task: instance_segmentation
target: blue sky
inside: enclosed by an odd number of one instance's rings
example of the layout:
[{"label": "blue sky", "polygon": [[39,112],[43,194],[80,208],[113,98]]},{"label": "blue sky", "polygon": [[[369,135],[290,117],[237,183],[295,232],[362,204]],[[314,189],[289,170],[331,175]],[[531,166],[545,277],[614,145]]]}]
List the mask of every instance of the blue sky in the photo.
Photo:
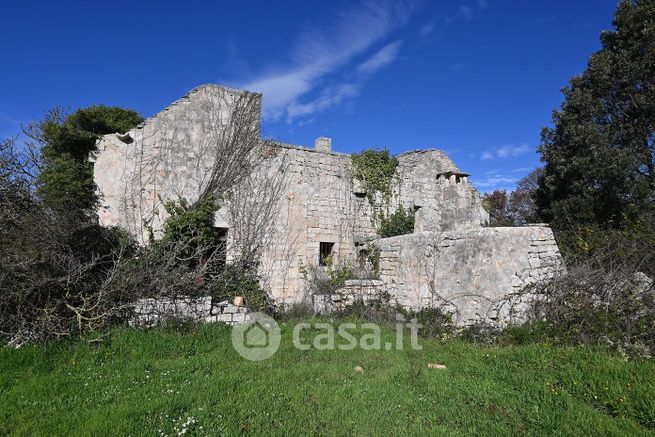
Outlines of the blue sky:
[{"label": "blue sky", "polygon": [[73,109],[98,103],[131,107],[148,117],[202,83],[219,83],[264,92],[264,135],[283,141],[309,146],[317,136],[331,136],[336,151],[351,152],[372,146],[387,147],[396,153],[419,148],[437,147],[446,150],[461,169],[473,174],[473,181],[481,191],[510,187],[539,163],[536,148],[541,128],[549,123],[552,110],[562,102],[560,90],[570,77],[584,70],[588,56],[600,47],[599,32],[610,29],[615,0],[481,0],[368,2],[346,1],[135,2],[74,2],[22,0],[1,4],[0,44],[4,67],[0,69],[0,138],[11,135],[52,106],[63,105]]}]

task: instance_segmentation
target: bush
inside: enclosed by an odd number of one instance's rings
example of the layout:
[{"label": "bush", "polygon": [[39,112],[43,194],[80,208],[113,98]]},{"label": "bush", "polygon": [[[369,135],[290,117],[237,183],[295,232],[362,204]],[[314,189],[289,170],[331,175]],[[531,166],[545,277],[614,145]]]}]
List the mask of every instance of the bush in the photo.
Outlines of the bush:
[{"label": "bush", "polygon": [[252,311],[263,312],[269,314],[275,314],[277,310],[275,303],[269,292],[261,286],[259,278],[252,272],[243,269],[236,265],[228,265],[221,274],[210,279],[208,286],[209,292],[212,297],[220,301],[225,300],[231,301],[237,296],[242,296],[246,307]]},{"label": "bush", "polygon": [[380,213],[380,223],[377,230],[379,235],[384,238],[414,233],[415,217],[412,211],[403,209],[402,204],[396,211],[388,216]]},{"label": "bush", "polygon": [[301,274],[306,282],[308,296],[331,295],[337,292],[340,288],[344,286],[347,280],[357,278],[350,264],[335,264],[331,257],[325,261],[328,266],[302,265],[299,267]]},{"label": "bush", "polygon": [[655,349],[655,287],[652,280],[642,273],[630,268],[617,267],[612,271],[587,264],[583,264],[572,268],[565,274],[546,284],[538,284],[525,290],[537,296],[532,304],[528,322],[537,328],[538,338],[544,338],[544,332],[549,339],[559,342],[574,344],[605,345],[624,354],[649,357]]},{"label": "bush", "polygon": [[186,297],[201,297],[210,296],[220,301],[225,300],[232,301],[235,296],[242,296],[247,307],[252,310],[270,313],[274,312],[274,303],[268,292],[262,288],[255,270],[236,262],[227,266],[225,258],[225,241],[221,240],[214,227],[214,214],[218,206],[213,196],[209,196],[192,206],[184,200],[167,203],[165,207],[170,216],[164,222],[162,239],[152,240],[148,246],[142,249],[137,257],[125,261],[112,286],[127,290],[139,290],[142,297],[172,299]]},{"label": "bush", "polygon": [[455,332],[455,327],[452,319],[452,315],[444,311],[440,308],[425,307],[417,312],[408,314],[409,319],[416,318],[417,322],[419,325],[419,334],[425,337],[434,338],[442,340],[445,340],[453,336]]}]

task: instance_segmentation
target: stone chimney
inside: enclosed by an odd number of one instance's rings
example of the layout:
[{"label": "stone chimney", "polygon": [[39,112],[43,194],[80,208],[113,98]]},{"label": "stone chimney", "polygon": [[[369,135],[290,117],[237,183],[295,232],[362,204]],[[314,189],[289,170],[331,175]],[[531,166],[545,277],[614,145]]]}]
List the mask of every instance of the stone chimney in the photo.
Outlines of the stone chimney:
[{"label": "stone chimney", "polygon": [[323,152],[332,152],[331,138],[325,137],[320,137],[316,139],[314,144],[315,150]]}]

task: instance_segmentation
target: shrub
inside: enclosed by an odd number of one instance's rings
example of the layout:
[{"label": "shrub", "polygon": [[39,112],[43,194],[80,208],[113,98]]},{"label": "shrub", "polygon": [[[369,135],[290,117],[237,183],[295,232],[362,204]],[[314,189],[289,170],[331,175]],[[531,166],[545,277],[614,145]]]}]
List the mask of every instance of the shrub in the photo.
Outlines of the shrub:
[{"label": "shrub", "polygon": [[329,295],[336,293],[345,283],[348,279],[354,279],[356,276],[351,265],[346,263],[342,264],[335,264],[331,257],[326,260],[327,266],[305,265],[301,264],[299,268],[302,275],[306,282],[308,296]]},{"label": "shrub", "polygon": [[538,326],[545,331],[550,339],[560,342],[578,344],[603,345],[629,355],[650,356],[655,349],[655,287],[652,280],[642,273],[621,265],[611,270],[587,264],[572,267],[567,274],[561,276],[546,284],[538,284],[525,290],[537,296],[532,304],[528,322]]},{"label": "shrub", "polygon": [[425,307],[417,312],[408,314],[409,319],[416,318],[417,322],[419,325],[419,334],[425,337],[435,338],[445,340],[453,336],[455,331],[451,313],[446,312],[440,308]]},{"label": "shrub", "polygon": [[380,236],[384,238],[413,233],[415,225],[415,217],[412,211],[403,209],[402,204],[396,211],[388,216],[381,214],[379,219],[380,221],[377,231]]},{"label": "shrub", "polygon": [[276,305],[269,292],[262,287],[259,279],[253,272],[245,270],[237,265],[227,265],[223,272],[215,277],[211,278],[207,285],[211,296],[220,301],[225,300],[232,301],[235,296],[243,296],[245,305],[249,310],[273,314],[276,312]]}]

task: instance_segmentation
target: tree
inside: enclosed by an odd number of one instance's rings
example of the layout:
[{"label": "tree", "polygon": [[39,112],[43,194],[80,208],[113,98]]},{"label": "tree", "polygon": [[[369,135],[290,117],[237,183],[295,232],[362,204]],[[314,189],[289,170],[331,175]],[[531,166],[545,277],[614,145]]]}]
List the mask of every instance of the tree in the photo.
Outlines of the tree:
[{"label": "tree", "polygon": [[538,223],[540,219],[536,203],[536,196],[540,180],[543,175],[543,167],[538,167],[520,180],[517,184],[515,190],[511,192],[509,198],[508,213],[514,222],[519,224]]},{"label": "tree", "polygon": [[512,226],[514,223],[509,214],[509,197],[506,191],[498,189],[490,193],[485,193],[483,196],[483,204],[489,213],[489,224],[492,226]]},{"label": "tree", "polygon": [[587,68],[582,74],[574,77],[563,91],[565,99],[560,109],[553,113],[553,126],[543,129],[539,151],[545,166],[537,196],[539,213],[558,230],[567,231],[582,227],[595,227],[599,229],[625,229],[646,224],[646,228],[651,227],[655,201],[655,6],[653,1],[621,0],[615,13],[614,30],[605,32],[601,36],[602,48],[590,57]]},{"label": "tree", "polygon": [[96,141],[101,135],[118,132],[124,133],[144,120],[137,112],[127,109],[99,105],[81,109],[67,116],[60,108],[49,111],[43,120],[30,124],[25,131],[33,146],[40,148],[41,158],[41,170],[37,182],[37,192],[47,206],[70,217],[81,218],[92,216],[97,202],[94,188],[92,164],[88,160],[89,154],[95,150]]}]

